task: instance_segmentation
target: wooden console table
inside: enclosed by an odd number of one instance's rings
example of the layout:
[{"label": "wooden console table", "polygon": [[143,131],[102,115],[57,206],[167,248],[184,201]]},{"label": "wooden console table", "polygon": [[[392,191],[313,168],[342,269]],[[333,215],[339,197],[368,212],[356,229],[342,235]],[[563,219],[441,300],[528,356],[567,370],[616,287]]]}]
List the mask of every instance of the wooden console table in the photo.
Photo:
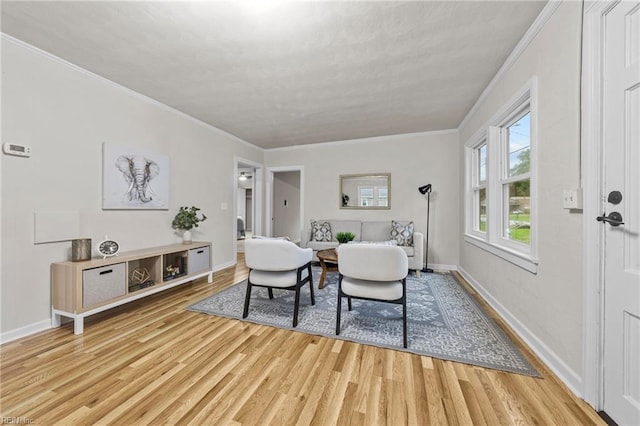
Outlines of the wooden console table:
[{"label": "wooden console table", "polygon": [[176,244],[122,253],[114,257],[77,262],[59,262],[51,264],[52,296],[52,326],[59,328],[62,316],[74,319],[74,334],[83,334],[84,318],[109,309],[191,281],[208,275],[208,283],[213,283],[213,272],[211,268],[211,242],[193,242],[188,244]]}]

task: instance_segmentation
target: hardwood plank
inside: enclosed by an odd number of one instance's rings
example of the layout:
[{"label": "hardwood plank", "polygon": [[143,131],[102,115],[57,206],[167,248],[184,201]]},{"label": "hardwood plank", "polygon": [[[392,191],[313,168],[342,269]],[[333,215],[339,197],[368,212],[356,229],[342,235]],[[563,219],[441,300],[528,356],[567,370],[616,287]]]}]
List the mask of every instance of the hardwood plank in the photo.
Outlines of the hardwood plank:
[{"label": "hardwood plank", "polygon": [[431,360],[429,364],[430,368],[423,368],[423,374],[427,395],[428,415],[433,424],[447,424],[447,416],[445,411],[444,402],[445,398],[444,389],[439,372],[436,366],[435,360]]},{"label": "hardwood plank", "polygon": [[407,406],[405,402],[409,396],[405,392],[405,388],[402,382],[394,380],[386,380],[389,385],[387,388],[389,392],[387,400],[387,413],[386,424],[395,425],[401,425],[408,424],[407,411]]},{"label": "hardwood plank", "polygon": [[368,392],[366,401],[365,424],[372,425],[382,424],[382,418],[380,416],[379,408],[383,405],[380,402],[382,401],[381,397],[382,387],[382,379],[380,376],[372,375],[367,385],[368,389]]},{"label": "hardwood plank", "polygon": [[460,380],[459,382],[466,406],[469,413],[469,418],[471,419],[471,423],[475,426],[490,425],[485,420],[479,401],[474,391],[473,385],[468,381],[464,380]]},{"label": "hardwood plank", "polygon": [[[478,405],[481,411],[482,416],[487,425],[503,424],[495,410],[500,407],[494,408],[481,381],[479,379],[478,374],[478,369],[475,368],[468,372],[469,385],[473,389],[470,389],[467,385],[463,390],[465,394],[465,399],[472,394],[478,401]],[[473,420],[480,415],[474,411],[475,416],[472,415]],[[506,419],[506,415],[502,418]]]},{"label": "hardwood plank", "polygon": [[326,400],[326,393],[329,388],[328,384],[333,374],[333,368],[338,356],[332,349],[332,342],[327,339],[322,352],[320,352],[317,362],[317,368],[314,373],[310,376],[308,381],[302,389],[301,397],[306,398],[306,402],[302,408],[296,420],[302,424],[310,424],[312,423],[320,405]]},{"label": "hardwood plank", "polygon": [[362,425],[409,424],[424,425],[485,424],[489,425],[540,424],[604,425],[596,412],[570,392],[482,300],[477,299],[541,373],[542,378],[527,377],[484,368],[296,332],[188,311],[185,307],[245,279],[247,272],[241,252],[238,265],[215,274],[213,286],[204,280],[171,289],[90,317],[86,322],[84,335],[74,336],[71,323],[0,346],[0,411],[2,416],[30,418],[36,424],[134,424],[319,425],[347,424]]},{"label": "hardwood plank", "polygon": [[422,370],[421,356],[410,355],[410,363],[406,363],[406,376],[408,381],[409,387],[408,415],[410,424],[425,425],[430,424],[426,387]]}]

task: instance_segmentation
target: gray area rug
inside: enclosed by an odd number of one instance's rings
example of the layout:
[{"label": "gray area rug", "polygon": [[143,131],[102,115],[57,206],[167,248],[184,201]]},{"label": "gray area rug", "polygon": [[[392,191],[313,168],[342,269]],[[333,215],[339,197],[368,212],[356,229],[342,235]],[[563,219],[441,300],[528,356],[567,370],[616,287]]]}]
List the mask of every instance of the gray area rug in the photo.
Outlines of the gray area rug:
[{"label": "gray area rug", "polygon": [[[316,305],[310,305],[309,287],[305,285],[301,294],[298,328],[292,329],[294,291],[274,290],[274,299],[270,301],[266,289],[254,286],[247,321],[291,330],[340,339],[427,356],[537,377],[538,373],[504,333],[451,274],[422,274],[418,279],[412,272],[407,278],[408,348],[402,348],[402,306],[393,304],[353,299],[353,310],[349,313],[345,299],[343,305],[341,332],[340,336],[335,335],[338,273],[328,273],[324,289],[317,289],[320,272],[320,267],[313,267]],[[192,311],[230,318],[241,319],[246,289],[246,281],[235,285],[188,307]]]}]

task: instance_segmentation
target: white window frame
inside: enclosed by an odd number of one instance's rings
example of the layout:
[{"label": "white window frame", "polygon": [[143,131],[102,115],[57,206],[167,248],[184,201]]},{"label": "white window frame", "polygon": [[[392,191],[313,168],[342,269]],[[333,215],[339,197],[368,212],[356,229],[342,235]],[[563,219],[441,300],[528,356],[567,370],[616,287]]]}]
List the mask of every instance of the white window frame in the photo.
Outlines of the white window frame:
[{"label": "white window frame", "polygon": [[[388,207],[388,188],[386,187],[376,187],[377,197],[377,202],[379,207]],[[386,192],[386,196],[381,196],[381,192]],[[384,204],[380,204],[383,199],[385,202]]]},{"label": "white window frame", "polygon": [[[487,190],[488,197],[489,155],[489,148],[486,133],[482,133],[479,138],[469,149],[467,155],[470,161],[467,168],[470,177],[469,182],[469,208],[470,212],[467,225],[467,232],[482,239],[485,239],[489,230],[489,222],[486,223],[487,231],[482,231],[476,227],[476,219],[479,218],[479,202],[476,204],[476,192],[478,192],[483,188]],[[484,183],[479,183],[479,152],[482,146],[486,146],[487,154],[485,166],[486,168],[486,177]],[[489,217],[490,206],[487,199],[487,220]]]},{"label": "white window frame", "polygon": [[[375,199],[375,194],[374,187],[370,186],[358,186],[358,204],[360,207],[364,207],[374,205]],[[366,191],[370,190],[371,192],[371,197],[363,195],[363,191],[367,190]],[[371,204],[367,203],[370,202]]]},{"label": "white window frame", "polygon": [[[537,273],[538,264],[537,249],[538,210],[537,205],[537,81],[535,76],[465,144],[465,242],[472,244],[506,260],[532,273]],[[504,233],[505,223],[508,219],[508,197],[505,193],[503,184],[530,178],[530,243],[526,244],[509,239]],[[528,173],[513,177],[508,176],[506,137],[506,128],[524,115],[525,111],[530,111],[531,137],[530,144],[530,169]],[[486,141],[487,147],[487,227],[485,232],[474,229],[476,209],[474,195],[478,187],[475,182],[477,174],[477,150]]]},{"label": "white window frame", "polygon": [[532,117],[530,106],[530,102],[527,101],[518,108],[514,109],[512,114],[498,126],[499,142],[501,148],[499,186],[501,190],[502,197],[501,210],[500,236],[502,244],[514,250],[529,254],[531,253],[531,243],[525,244],[511,239],[506,235],[509,231],[509,194],[505,187],[512,183],[528,179],[531,181],[531,163],[529,172],[515,176],[509,176],[509,169],[508,130],[512,125],[523,117],[528,114]]}]

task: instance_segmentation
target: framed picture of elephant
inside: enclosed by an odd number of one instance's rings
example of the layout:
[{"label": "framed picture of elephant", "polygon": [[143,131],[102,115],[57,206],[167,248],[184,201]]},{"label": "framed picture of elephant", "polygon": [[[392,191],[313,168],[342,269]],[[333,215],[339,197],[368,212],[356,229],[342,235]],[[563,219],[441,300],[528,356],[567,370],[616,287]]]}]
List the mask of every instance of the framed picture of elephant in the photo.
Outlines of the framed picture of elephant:
[{"label": "framed picture of elephant", "polygon": [[165,210],[169,209],[169,157],[165,155],[130,146],[126,146],[108,143],[103,143],[103,209],[144,209]]}]

